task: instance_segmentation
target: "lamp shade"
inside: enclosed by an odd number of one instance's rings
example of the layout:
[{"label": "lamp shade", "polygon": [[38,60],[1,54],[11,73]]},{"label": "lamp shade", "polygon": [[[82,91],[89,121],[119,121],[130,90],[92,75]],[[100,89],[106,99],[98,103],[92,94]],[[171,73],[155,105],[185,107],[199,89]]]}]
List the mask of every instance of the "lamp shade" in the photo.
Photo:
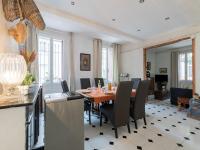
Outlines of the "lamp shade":
[{"label": "lamp shade", "polygon": [[10,85],[17,85],[21,84],[25,77],[27,72],[27,66],[25,60],[22,55],[11,53],[0,53],[0,82],[1,84]]}]

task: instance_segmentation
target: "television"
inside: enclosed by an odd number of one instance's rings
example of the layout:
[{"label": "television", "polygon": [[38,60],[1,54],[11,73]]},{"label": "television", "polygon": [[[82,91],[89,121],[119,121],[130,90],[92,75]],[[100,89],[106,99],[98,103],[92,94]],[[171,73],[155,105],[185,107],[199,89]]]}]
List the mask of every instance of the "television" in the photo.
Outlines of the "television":
[{"label": "television", "polygon": [[158,82],[156,83],[161,82],[159,83],[164,82],[168,82],[168,75],[155,75],[155,82]]}]

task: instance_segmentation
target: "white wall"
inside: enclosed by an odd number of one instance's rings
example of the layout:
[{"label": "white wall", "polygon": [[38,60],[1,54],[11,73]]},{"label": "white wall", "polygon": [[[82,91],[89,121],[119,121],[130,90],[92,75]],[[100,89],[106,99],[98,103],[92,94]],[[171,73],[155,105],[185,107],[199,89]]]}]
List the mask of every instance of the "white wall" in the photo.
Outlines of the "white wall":
[{"label": "white wall", "polygon": [[143,49],[137,49],[135,50],[123,52],[121,52],[120,63],[120,73],[126,73],[130,74],[130,78],[142,78],[143,80],[143,74],[144,76],[143,71]]},{"label": "white wall", "polygon": [[196,72],[196,91],[199,95],[200,93],[200,34],[196,35],[196,40],[195,44],[196,42],[195,49],[195,62],[196,60],[195,66],[196,64],[195,68]]},{"label": "white wall", "polygon": [[[90,37],[82,34],[74,34],[74,40],[73,38],[74,44],[74,57],[75,73],[76,89],[80,89],[80,78],[90,78],[91,80],[91,85],[93,82],[93,75],[92,71],[93,67],[93,61],[92,57],[93,53],[93,38]],[[91,71],[80,71],[80,53],[92,54],[91,55]]]},{"label": "white wall", "polygon": [[8,30],[9,26],[13,25],[11,24],[7,24],[9,23],[5,20],[3,11],[2,6],[2,1],[0,1],[0,35],[1,33],[0,38],[0,53],[3,52],[16,52],[18,48],[17,44],[14,40],[13,38],[8,35]]}]

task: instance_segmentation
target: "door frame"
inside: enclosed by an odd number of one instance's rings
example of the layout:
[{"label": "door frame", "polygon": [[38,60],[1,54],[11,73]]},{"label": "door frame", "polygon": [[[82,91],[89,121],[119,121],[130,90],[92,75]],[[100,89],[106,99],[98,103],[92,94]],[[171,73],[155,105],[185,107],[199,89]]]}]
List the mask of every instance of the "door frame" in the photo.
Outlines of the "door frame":
[{"label": "door frame", "polygon": [[193,94],[194,94],[196,90],[196,86],[195,81],[196,81],[196,77],[195,72],[196,74],[195,65],[195,50],[196,42],[195,38],[187,37],[183,38],[182,38],[175,40],[163,43],[158,44],[143,48],[143,58],[144,62],[143,66],[144,72],[144,76],[143,74],[144,79],[146,79],[146,75],[147,63],[147,50],[154,48],[156,48],[164,46],[171,44],[172,44],[185,40],[191,39],[192,41],[192,74],[193,78],[192,82]]}]

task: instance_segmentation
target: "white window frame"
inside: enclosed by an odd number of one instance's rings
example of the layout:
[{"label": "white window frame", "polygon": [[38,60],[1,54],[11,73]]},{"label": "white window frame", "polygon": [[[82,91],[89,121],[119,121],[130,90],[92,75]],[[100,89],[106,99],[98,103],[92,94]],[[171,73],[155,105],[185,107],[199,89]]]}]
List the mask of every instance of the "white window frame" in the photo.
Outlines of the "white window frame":
[{"label": "white window frame", "polygon": [[[113,79],[112,79],[112,81],[109,81],[108,77],[109,78],[109,72],[113,70],[109,70],[108,63],[109,63],[109,51],[112,51],[112,47],[111,46],[109,47],[109,46],[105,46],[102,48],[102,51],[103,51],[103,49],[106,49],[106,77],[103,78],[106,80],[106,82],[113,82]],[[102,72],[102,76],[103,76],[103,72]],[[103,70],[103,67],[102,67],[102,70]],[[112,58],[113,59],[113,58]],[[112,78],[113,78],[113,77]]]},{"label": "white window frame", "polygon": [[[49,81],[47,81],[41,84],[52,84],[60,82],[58,81],[52,81],[54,80],[53,77],[53,40],[58,40],[62,41],[62,52],[61,56],[62,54],[61,58],[62,56],[61,67],[61,80],[63,77],[63,68],[64,70],[63,66],[64,60],[63,58],[64,54],[64,39],[65,39],[64,35],[60,35],[63,33],[58,32],[54,32],[50,31],[46,30],[48,31],[40,32],[38,35],[38,51],[39,49],[39,37],[45,37],[50,39],[50,71],[49,69],[50,74],[49,77]],[[38,79],[40,83],[40,75],[38,78]],[[38,67],[40,67],[39,65],[38,63]]]},{"label": "white window frame", "polygon": [[[185,74],[184,72],[185,76],[185,79],[183,80],[179,79],[179,81],[191,81],[194,79],[188,79],[188,67],[187,69],[188,63],[188,54],[191,53],[193,55],[192,51],[187,51],[179,53],[179,60],[180,58],[180,55],[183,54],[185,55],[185,64],[184,69],[185,67]],[[178,59],[178,63],[180,63],[180,60],[179,61]],[[193,65],[193,64],[192,63],[192,65]],[[179,72],[180,72],[180,71],[179,70]],[[193,73],[193,72],[192,71],[192,73]],[[179,76],[180,78],[180,75]],[[193,76],[192,75],[192,77],[193,77]]]}]

